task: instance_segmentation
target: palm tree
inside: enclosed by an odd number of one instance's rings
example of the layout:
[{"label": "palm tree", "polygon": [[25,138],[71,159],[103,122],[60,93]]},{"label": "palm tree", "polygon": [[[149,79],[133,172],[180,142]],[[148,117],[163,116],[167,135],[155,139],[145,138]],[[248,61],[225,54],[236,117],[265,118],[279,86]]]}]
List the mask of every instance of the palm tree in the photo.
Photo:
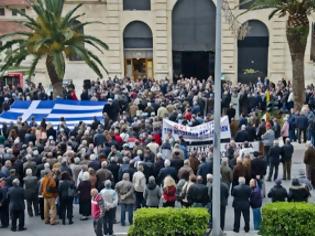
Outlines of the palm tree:
[{"label": "palm tree", "polygon": [[0,53],[7,53],[4,64],[0,67],[0,71],[4,72],[12,66],[19,66],[28,56],[32,56],[32,61],[28,75],[29,79],[32,76],[38,63],[41,59],[45,60],[47,70],[53,89],[54,97],[63,96],[63,90],[62,83],[65,73],[65,56],[68,57],[75,55],[79,57],[100,77],[102,77],[102,69],[107,72],[100,59],[91,51],[85,48],[83,44],[87,44],[101,52],[108,49],[108,46],[101,40],[95,37],[80,32],[79,29],[89,24],[102,23],[93,21],[81,23],[77,20],[85,14],[76,14],[77,10],[83,5],[80,3],[67,13],[63,14],[65,0],[31,0],[30,5],[36,16],[34,18],[22,11],[16,10],[23,18],[22,24],[25,26],[25,31],[10,33],[0,36],[0,40],[8,40],[0,48]]},{"label": "palm tree", "polygon": [[269,16],[269,20],[270,19],[277,15],[279,17],[287,17],[286,24],[286,35],[289,47],[292,62],[293,88],[294,99],[295,109],[300,110],[303,105],[305,101],[305,90],[304,67],[304,60],[305,52],[309,30],[309,23],[308,16],[312,13],[315,8],[315,0],[251,0],[246,2],[251,4],[249,10],[255,10],[269,8],[273,8]]}]

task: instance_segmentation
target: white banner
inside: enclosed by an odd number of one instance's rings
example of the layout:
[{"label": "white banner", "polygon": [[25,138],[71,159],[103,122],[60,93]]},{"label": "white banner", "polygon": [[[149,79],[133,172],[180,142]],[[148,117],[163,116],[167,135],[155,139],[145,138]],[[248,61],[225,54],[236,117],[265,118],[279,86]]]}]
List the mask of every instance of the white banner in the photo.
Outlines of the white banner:
[{"label": "white banner", "polygon": [[[186,126],[171,121],[166,119],[163,119],[163,123],[162,138],[164,140],[168,137],[172,137],[176,140],[178,140],[181,135],[185,141],[188,142],[196,142],[209,141],[213,140],[214,130],[214,121],[211,121],[194,127]],[[230,139],[231,137],[230,127],[229,125],[228,116],[225,116],[221,118],[221,139]]]},{"label": "white banner", "polygon": [[[189,153],[193,152],[197,152],[199,155],[203,155],[208,156],[210,152],[210,149],[212,145],[206,144],[202,144],[200,145],[188,145],[187,148]],[[244,147],[244,143],[236,143],[237,150],[239,150],[239,151],[243,149],[244,150],[246,149],[246,153],[248,152],[251,154],[256,151],[259,152],[259,142],[257,141],[253,141],[255,142],[248,142],[248,148],[247,148]],[[223,156],[228,148],[229,144],[230,143],[221,143],[221,153]]]}]

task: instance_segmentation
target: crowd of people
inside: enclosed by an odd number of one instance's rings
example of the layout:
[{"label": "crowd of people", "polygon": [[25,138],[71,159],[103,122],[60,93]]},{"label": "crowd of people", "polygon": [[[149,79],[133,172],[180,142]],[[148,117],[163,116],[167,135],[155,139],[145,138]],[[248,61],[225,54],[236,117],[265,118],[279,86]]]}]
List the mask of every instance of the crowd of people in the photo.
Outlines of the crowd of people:
[{"label": "crowd of people", "polygon": [[[40,216],[45,224],[56,225],[60,219],[62,224],[73,224],[73,204],[79,204],[80,220],[86,220],[92,217],[96,236],[113,235],[113,224],[118,222],[117,208],[120,207],[120,225],[133,224],[133,212],[140,207],[206,207],[211,213],[212,191],[212,148],[209,143],[209,151],[200,153],[196,150],[189,149],[189,145],[182,136],[177,140],[170,135],[163,139],[161,134],[163,117],[186,126],[195,126],[213,119],[214,92],[212,78],[205,80],[198,80],[194,78],[183,78],[174,84],[167,80],[155,81],[146,79],[139,81],[115,78],[101,81],[97,80],[85,85],[80,100],[107,101],[104,107],[104,120],[95,120],[90,124],[80,123],[73,129],[69,129],[64,118],[56,128],[44,120],[40,124],[19,121],[15,124],[2,124],[0,132],[0,219],[2,228],[8,228],[11,219],[11,231],[24,230],[24,199],[29,217]],[[301,111],[294,111],[292,85],[284,79],[275,84],[267,80],[263,81],[259,79],[257,83],[248,85],[244,84],[233,85],[229,81],[222,84],[222,114],[229,117],[232,138],[222,153],[221,168],[221,229],[225,228],[225,213],[229,196],[233,197],[234,219],[234,232],[240,232],[240,218],[243,214],[246,233],[250,230],[250,208],[253,208],[254,230],[259,230],[261,221],[261,208],[264,196],[276,201],[307,201],[315,181],[315,127],[314,122],[315,90],[313,85],[307,87],[305,105]],[[51,95],[46,94],[42,85],[30,84],[24,88],[13,86],[3,86],[0,92],[0,104],[3,111],[7,111],[15,100],[53,99]],[[294,151],[293,141],[308,142],[304,160],[307,167],[306,172],[293,179],[291,175],[292,158]],[[71,84],[65,88],[64,98],[76,100],[75,86]],[[292,180],[292,185],[287,191],[282,185],[278,169],[282,162],[283,167],[282,180]],[[270,191],[266,191],[265,181],[276,181],[275,185]],[[254,140],[260,144],[257,150],[250,145]]]}]

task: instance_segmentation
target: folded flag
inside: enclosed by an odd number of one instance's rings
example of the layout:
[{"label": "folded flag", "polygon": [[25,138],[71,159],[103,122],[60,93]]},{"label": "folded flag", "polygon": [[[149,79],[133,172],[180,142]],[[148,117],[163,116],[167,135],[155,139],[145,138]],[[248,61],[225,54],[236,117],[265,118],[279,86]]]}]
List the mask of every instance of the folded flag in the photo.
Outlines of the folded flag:
[{"label": "folded flag", "polygon": [[84,101],[65,100],[61,99],[54,100],[46,100],[22,101],[18,100],[13,103],[8,111],[4,112],[0,115],[0,124],[7,123],[17,123],[18,119],[20,119],[24,122],[30,122],[33,118],[36,123],[40,123],[44,118],[46,121],[46,123],[50,123],[54,126],[58,126],[62,117],[64,118],[68,127],[72,128],[80,122],[83,122],[87,124],[91,124],[95,119],[99,120],[99,121],[103,119],[102,111],[104,106],[106,102]]}]

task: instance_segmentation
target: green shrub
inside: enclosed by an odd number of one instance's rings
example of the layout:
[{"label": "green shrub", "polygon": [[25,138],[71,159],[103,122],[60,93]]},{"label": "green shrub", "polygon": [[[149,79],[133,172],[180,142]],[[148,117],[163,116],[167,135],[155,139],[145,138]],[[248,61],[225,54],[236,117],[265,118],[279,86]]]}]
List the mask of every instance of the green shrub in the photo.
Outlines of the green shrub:
[{"label": "green shrub", "polygon": [[279,203],[274,203],[268,204],[262,208],[262,215],[263,219],[260,233],[264,236],[315,236],[315,205],[307,203],[292,203],[283,202]]},{"label": "green shrub", "polygon": [[134,224],[129,228],[128,235],[131,236],[203,236],[208,228],[208,224],[210,216],[207,209],[201,208],[143,208],[136,211],[134,217]]}]

